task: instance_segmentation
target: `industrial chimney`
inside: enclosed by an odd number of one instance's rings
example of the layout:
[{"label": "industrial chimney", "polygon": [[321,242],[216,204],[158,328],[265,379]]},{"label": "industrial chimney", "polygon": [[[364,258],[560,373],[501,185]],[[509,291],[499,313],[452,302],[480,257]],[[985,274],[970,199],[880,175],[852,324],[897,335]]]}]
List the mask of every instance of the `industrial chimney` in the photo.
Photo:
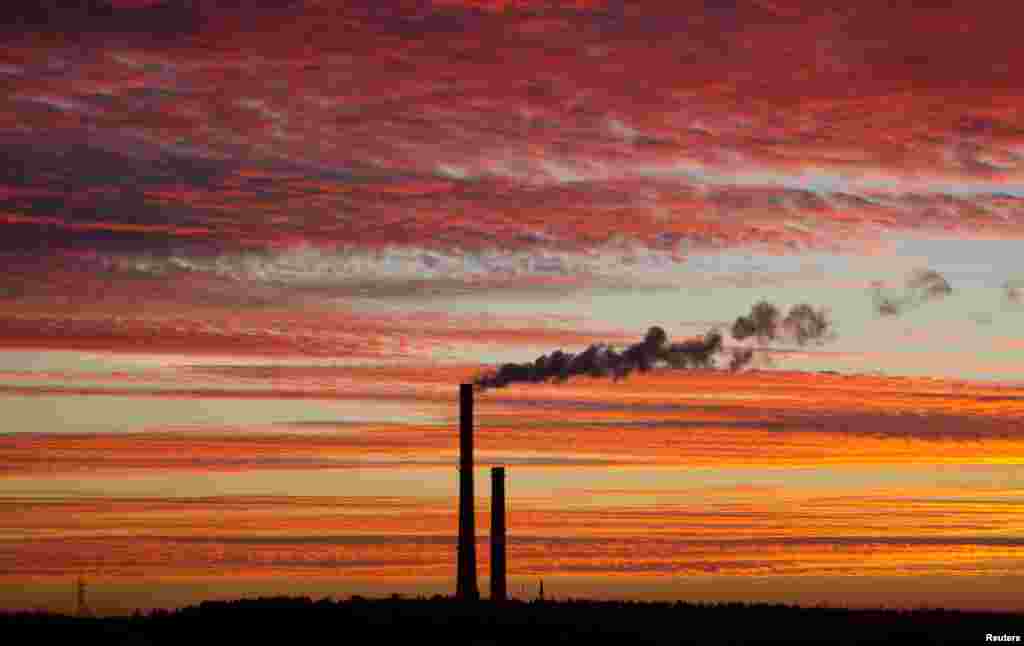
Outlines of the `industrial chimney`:
[{"label": "industrial chimney", "polygon": [[506,572],[506,566],[505,467],[493,467],[491,471],[492,488],[491,511],[491,562],[490,595],[491,600],[497,602],[505,601],[507,597]]},{"label": "industrial chimney", "polygon": [[477,583],[475,537],[473,469],[473,384],[460,384],[460,456],[459,479],[459,527],[457,561],[457,575],[456,598],[464,600],[479,600],[479,593]]}]

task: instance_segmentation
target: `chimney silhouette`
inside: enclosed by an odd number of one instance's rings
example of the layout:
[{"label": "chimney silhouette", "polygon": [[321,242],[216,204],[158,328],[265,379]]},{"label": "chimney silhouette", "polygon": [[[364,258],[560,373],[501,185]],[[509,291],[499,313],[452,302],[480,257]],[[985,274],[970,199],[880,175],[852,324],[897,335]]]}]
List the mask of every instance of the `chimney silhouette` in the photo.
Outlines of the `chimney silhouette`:
[{"label": "chimney silhouette", "polygon": [[490,597],[492,601],[498,602],[507,600],[506,564],[505,479],[505,467],[492,467],[491,472],[492,487],[490,544],[491,554]]},{"label": "chimney silhouette", "polygon": [[463,600],[479,600],[479,592],[477,583],[475,537],[473,469],[473,384],[460,384],[460,456],[459,479],[459,527],[457,561],[457,574],[456,597]]}]

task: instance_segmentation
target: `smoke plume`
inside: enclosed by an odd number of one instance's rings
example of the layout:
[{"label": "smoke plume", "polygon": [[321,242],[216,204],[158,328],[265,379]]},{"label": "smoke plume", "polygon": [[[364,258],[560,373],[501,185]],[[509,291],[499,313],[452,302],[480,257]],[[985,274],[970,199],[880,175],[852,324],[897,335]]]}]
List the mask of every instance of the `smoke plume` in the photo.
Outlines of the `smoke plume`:
[{"label": "smoke plume", "polygon": [[[717,368],[717,356],[726,351],[721,333],[713,327],[704,336],[670,344],[666,331],[661,326],[652,326],[641,341],[630,345],[620,352],[608,344],[593,344],[581,353],[575,354],[559,350],[541,356],[531,362],[502,364],[498,369],[477,377],[475,383],[480,389],[499,388],[514,383],[562,382],[574,376],[610,377],[615,380],[623,379],[634,371],[647,372],[659,364],[674,369]],[[831,324],[824,310],[804,304],[794,306],[783,319],[776,305],[763,301],[753,306],[750,315],[738,317],[731,333],[739,341],[753,336],[764,342],[789,339],[801,345],[814,341],[821,343],[832,336]],[[730,349],[729,370],[738,372],[755,358],[755,348],[738,347]]]},{"label": "smoke plume", "polygon": [[597,377],[611,376],[615,380],[624,378],[634,371],[647,372],[657,364],[663,364],[679,369],[715,366],[715,355],[722,350],[722,335],[716,330],[709,331],[704,337],[671,344],[665,331],[659,326],[652,326],[642,341],[632,344],[619,353],[614,347],[604,344],[593,344],[579,354],[567,353],[561,350],[540,356],[532,362],[503,364],[495,371],[478,377],[475,382],[482,389],[500,387],[519,382],[564,381],[573,376],[586,375]]},{"label": "smoke plume", "polygon": [[820,343],[830,339],[832,334],[831,324],[826,311],[822,307],[816,310],[808,304],[799,304],[792,307],[783,319],[778,307],[768,301],[762,301],[755,304],[748,315],[738,317],[732,327],[732,335],[738,342],[754,336],[761,344],[777,341],[791,341],[803,346],[813,342]]},{"label": "smoke plume", "polygon": [[872,295],[876,312],[883,316],[898,316],[907,310],[921,305],[929,301],[940,299],[952,293],[952,288],[948,281],[938,272],[928,269],[920,269],[914,271],[907,279],[902,293],[887,293],[883,291],[884,284],[878,281],[872,284]]}]

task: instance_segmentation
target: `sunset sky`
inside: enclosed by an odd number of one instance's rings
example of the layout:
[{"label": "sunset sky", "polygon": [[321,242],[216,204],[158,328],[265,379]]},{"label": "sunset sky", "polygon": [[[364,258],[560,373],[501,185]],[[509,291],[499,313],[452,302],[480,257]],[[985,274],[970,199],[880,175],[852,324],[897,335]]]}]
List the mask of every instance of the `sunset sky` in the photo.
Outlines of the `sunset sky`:
[{"label": "sunset sky", "polygon": [[[478,393],[479,539],[487,539],[487,466],[509,466],[510,593],[531,597],[541,577],[550,593],[576,596],[1022,609],[1024,519],[1024,100],[1012,64],[1024,57],[1016,5],[769,0],[677,2],[485,0],[15,1],[0,10],[0,354],[0,607],[70,610],[74,578],[85,576],[95,608],[110,613],[248,594],[450,593],[454,590],[457,384],[557,349],[578,353],[596,342],[627,348],[657,324],[677,343],[720,330],[724,346],[713,366],[552,383],[519,383]],[[761,300],[786,311],[802,302],[828,314],[828,334],[802,346],[791,336],[735,339],[732,324]],[[740,370],[727,368],[742,349],[754,354]]]}]

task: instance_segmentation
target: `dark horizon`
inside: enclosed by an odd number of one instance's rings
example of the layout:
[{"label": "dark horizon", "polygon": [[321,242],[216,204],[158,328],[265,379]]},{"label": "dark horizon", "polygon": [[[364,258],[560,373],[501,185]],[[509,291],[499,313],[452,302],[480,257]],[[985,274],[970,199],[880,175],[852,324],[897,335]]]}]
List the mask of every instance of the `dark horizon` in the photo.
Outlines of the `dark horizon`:
[{"label": "dark horizon", "polygon": [[228,632],[251,643],[278,643],[292,627],[281,622],[298,622],[317,631],[336,629],[372,631],[378,638],[411,640],[435,639],[454,644],[469,643],[519,644],[530,641],[614,639],[653,644],[700,644],[817,643],[891,643],[895,639],[908,643],[972,644],[981,641],[1019,641],[1024,615],[925,609],[906,611],[878,609],[857,611],[833,607],[802,608],[788,605],[655,603],[574,600],[491,603],[446,597],[406,599],[395,596],[376,600],[355,597],[347,601],[282,597],[206,602],[172,612],[160,611],[121,618],[88,619],[31,613],[12,614],[0,613],[0,625],[8,635],[50,639],[118,639],[131,644],[174,644],[197,636]]}]

